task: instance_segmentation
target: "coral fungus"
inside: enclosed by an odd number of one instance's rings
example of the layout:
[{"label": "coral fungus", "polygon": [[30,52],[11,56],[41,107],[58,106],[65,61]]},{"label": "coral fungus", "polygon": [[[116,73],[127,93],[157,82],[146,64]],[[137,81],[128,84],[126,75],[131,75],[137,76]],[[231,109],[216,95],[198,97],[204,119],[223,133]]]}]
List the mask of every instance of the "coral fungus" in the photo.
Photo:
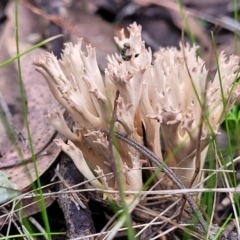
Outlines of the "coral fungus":
[{"label": "coral fungus", "polygon": [[[63,135],[69,139],[67,144],[60,140],[56,140],[57,145],[72,158],[77,167],[93,187],[105,189],[117,189],[116,178],[109,173],[114,172],[110,161],[109,143],[111,144],[113,153],[119,164],[120,169],[119,173],[123,180],[124,190],[130,190],[139,191],[142,186],[142,164],[149,164],[147,159],[141,159],[141,155],[133,148],[122,142],[112,143],[100,129],[108,129],[113,113],[115,118],[114,127],[115,131],[129,136],[138,142],[145,145],[160,158],[162,158],[160,135],[161,131],[166,150],[174,156],[167,164],[178,167],[175,171],[185,186],[188,187],[194,174],[196,147],[199,142],[202,164],[205,158],[210,136],[218,133],[219,124],[223,121],[223,113],[230,110],[239,94],[239,84],[235,84],[239,60],[237,56],[232,56],[227,60],[223,52],[218,57],[220,73],[216,73],[214,79],[208,79],[208,71],[203,60],[196,56],[197,47],[184,46],[180,43],[180,49],[172,48],[161,48],[153,57],[151,50],[146,48],[141,36],[141,27],[134,23],[128,29],[130,37],[125,37],[123,29],[119,38],[114,39],[122,50],[122,54],[116,54],[107,58],[108,62],[104,80],[97,65],[95,49],[87,45],[87,54],[81,51],[82,39],[75,45],[67,42],[60,61],[51,53],[40,56],[34,63],[37,69],[45,78],[54,96],[70,114],[74,123],[73,129],[68,128],[60,111],[55,110],[47,116],[51,124]],[[109,194],[104,196],[119,201],[119,194]],[[201,135],[199,138],[199,130],[201,126]],[[119,90],[119,98],[115,97]]]}]

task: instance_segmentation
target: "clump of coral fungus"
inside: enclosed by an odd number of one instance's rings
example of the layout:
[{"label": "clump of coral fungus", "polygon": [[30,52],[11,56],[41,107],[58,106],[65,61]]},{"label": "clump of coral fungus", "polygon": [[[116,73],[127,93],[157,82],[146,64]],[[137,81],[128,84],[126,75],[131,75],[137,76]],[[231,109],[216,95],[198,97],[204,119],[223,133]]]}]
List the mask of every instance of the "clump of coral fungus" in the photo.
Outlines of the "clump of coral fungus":
[{"label": "clump of coral fungus", "polygon": [[[148,164],[147,160],[143,160],[138,152],[127,144],[120,142],[115,146],[100,129],[107,129],[114,110],[115,121],[114,126],[115,131],[124,134],[145,145],[160,158],[162,158],[160,138],[160,131],[162,131],[164,143],[168,152],[174,153],[173,158],[167,163],[171,166],[180,167],[175,172],[187,188],[190,184],[194,172],[197,142],[199,142],[199,125],[202,129],[200,139],[201,162],[204,161],[208,144],[209,135],[218,131],[219,125],[223,120],[223,102],[226,102],[226,112],[230,110],[239,93],[239,84],[235,84],[236,75],[239,59],[233,55],[227,61],[223,52],[219,56],[220,75],[217,72],[213,80],[207,80],[208,73],[202,59],[196,56],[196,46],[192,47],[180,45],[180,50],[173,48],[161,48],[155,55],[153,59],[151,50],[146,48],[141,36],[141,27],[134,23],[128,29],[129,37],[125,37],[123,29],[120,33],[120,38],[115,38],[116,43],[123,50],[121,54],[116,54],[107,58],[108,64],[103,80],[97,64],[95,49],[88,45],[86,55],[81,49],[82,39],[75,45],[67,43],[62,55],[62,59],[58,61],[54,55],[50,53],[40,56],[34,63],[37,69],[45,78],[54,96],[70,114],[74,122],[73,130],[68,128],[62,115],[59,110],[49,113],[47,117],[54,128],[68,139],[68,145],[60,140],[56,140],[57,145],[70,156],[85,178],[89,180],[93,187],[104,189],[117,189],[116,178],[108,174],[113,172],[110,162],[109,144],[111,144],[115,156],[119,162],[121,176],[124,182],[123,189],[138,191],[142,186],[142,173],[141,168],[144,162]],[[103,196],[112,199],[119,201],[119,194],[109,194]],[[115,102],[115,98],[118,90],[120,94]],[[205,106],[203,119],[203,106]],[[220,80],[222,85],[222,91],[220,85]]]}]

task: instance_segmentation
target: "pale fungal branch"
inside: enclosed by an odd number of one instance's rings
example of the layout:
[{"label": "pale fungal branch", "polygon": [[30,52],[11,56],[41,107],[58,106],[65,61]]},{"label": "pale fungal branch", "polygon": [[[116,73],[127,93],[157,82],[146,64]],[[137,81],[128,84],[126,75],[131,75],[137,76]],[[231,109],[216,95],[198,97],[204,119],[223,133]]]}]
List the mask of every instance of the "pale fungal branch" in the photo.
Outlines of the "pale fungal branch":
[{"label": "pale fungal branch", "polygon": [[79,171],[83,174],[84,177],[88,179],[92,179],[91,182],[92,185],[97,188],[101,188],[103,187],[101,183],[97,180],[95,180],[95,177],[87,164],[80,149],[75,146],[71,141],[68,141],[68,144],[66,144],[60,139],[56,139],[55,142],[67,155],[69,155],[74,162]]}]

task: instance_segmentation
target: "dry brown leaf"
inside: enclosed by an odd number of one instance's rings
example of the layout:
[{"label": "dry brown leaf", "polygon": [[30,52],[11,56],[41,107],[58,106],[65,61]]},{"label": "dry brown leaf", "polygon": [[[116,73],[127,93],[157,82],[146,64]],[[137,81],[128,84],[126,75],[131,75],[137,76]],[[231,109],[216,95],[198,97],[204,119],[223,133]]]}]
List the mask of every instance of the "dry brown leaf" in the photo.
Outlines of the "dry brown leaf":
[{"label": "dry brown leaf", "polygon": [[[39,49],[37,49],[21,58],[21,67],[22,77],[24,85],[26,97],[29,125],[35,153],[47,152],[48,153],[37,158],[38,176],[42,175],[56,159],[60,152],[58,148],[52,141],[55,136],[56,138],[56,132],[49,124],[45,117],[47,109],[52,110],[60,107],[59,103],[53,98],[45,80],[34,69],[31,62],[44,51]],[[26,164],[26,166],[18,166],[9,168],[5,170],[11,178],[12,182],[17,183],[20,189],[26,188],[28,186],[34,181],[36,180],[36,175],[32,161]],[[8,54],[9,58],[16,55],[14,32],[14,16],[12,16],[14,6],[13,4],[9,6],[8,12],[9,13],[9,19],[5,26],[2,43],[2,48],[4,48]],[[13,165],[21,163],[21,159],[16,150],[12,147],[2,158],[0,161],[0,168],[6,168],[6,166]],[[27,14],[25,9],[19,4],[19,19],[27,18],[29,29],[29,34],[32,31],[31,24],[35,22],[31,13]],[[24,29],[24,34],[20,32],[20,46],[22,52],[32,46],[25,42],[28,33],[27,28],[20,25],[19,30]],[[22,152],[24,159],[31,159],[31,154],[29,148],[26,151]],[[25,126],[22,131],[25,137],[27,137],[27,132]],[[11,80],[17,82],[17,78]],[[5,84],[9,84],[6,81]]]}]

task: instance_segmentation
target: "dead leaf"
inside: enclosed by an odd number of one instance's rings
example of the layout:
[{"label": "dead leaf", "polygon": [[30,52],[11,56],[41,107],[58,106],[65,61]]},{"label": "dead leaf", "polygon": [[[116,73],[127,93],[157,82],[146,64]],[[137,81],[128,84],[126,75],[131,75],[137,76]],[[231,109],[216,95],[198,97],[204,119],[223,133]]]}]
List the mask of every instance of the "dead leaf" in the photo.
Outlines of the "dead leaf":
[{"label": "dead leaf", "polygon": [[[49,124],[45,117],[47,110],[51,110],[61,108],[59,104],[54,98],[48,87],[46,82],[40,74],[35,71],[32,62],[38,56],[45,52],[42,50],[36,49],[21,58],[21,70],[25,91],[26,97],[29,126],[35,154],[39,154],[44,151],[48,154],[38,157],[37,158],[37,165],[38,175],[40,176],[48,169],[58,156],[60,152],[58,148],[52,141],[56,136],[56,132]],[[11,178],[11,181],[17,184],[20,189],[26,188],[28,186],[34,181],[36,180],[36,173],[31,158],[31,152],[29,149],[23,152],[24,159],[28,159],[32,162],[27,163],[26,166],[15,166],[5,170]],[[2,40],[2,46],[8,54],[9,58],[16,55],[14,32],[14,19],[10,15],[8,21],[5,26],[3,36],[5,40]],[[12,147],[2,158],[0,162],[0,168],[5,168],[8,166],[19,164],[22,160],[14,147]],[[20,45],[21,51],[28,49],[31,45],[25,42],[27,33],[25,28],[24,34],[20,34],[21,38]],[[27,16],[22,14],[26,14],[26,9],[25,9],[19,5],[19,20]],[[22,132],[27,139],[27,130],[25,126],[22,131]],[[13,13],[13,5],[9,5],[8,12]],[[28,15],[28,21],[31,22],[30,15]],[[17,77],[13,81],[18,82]],[[18,27],[20,32],[22,27]],[[32,31],[31,27],[28,31]]]}]

